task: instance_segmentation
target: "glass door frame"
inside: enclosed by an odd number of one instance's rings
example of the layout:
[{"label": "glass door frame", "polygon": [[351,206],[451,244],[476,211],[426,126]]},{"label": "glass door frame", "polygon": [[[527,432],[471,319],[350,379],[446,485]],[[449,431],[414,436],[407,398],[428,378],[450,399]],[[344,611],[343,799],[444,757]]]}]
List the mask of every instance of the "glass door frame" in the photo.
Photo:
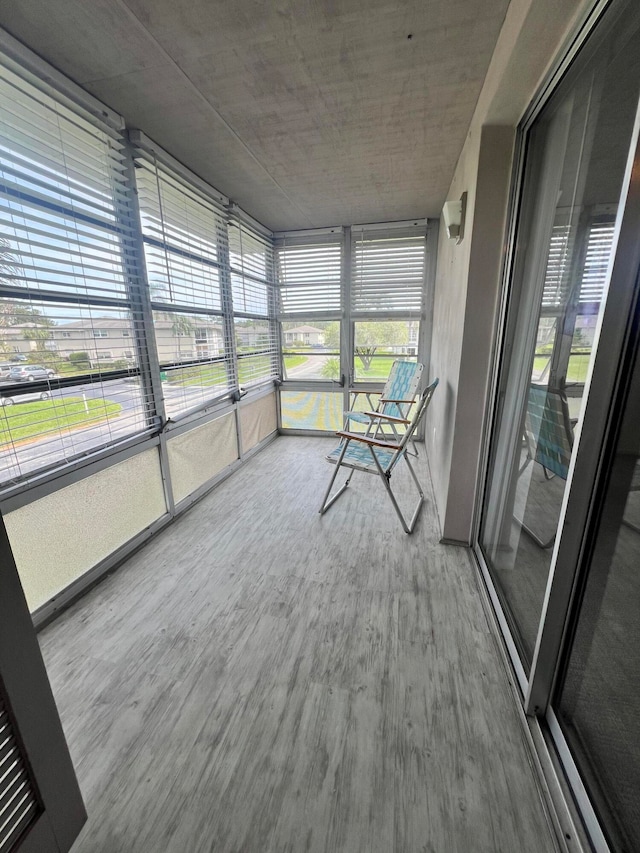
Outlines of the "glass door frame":
[{"label": "glass door frame", "polygon": [[581,418],[578,426],[554,546],[530,673],[526,673],[480,544],[483,503],[487,500],[491,455],[491,438],[495,433],[501,406],[501,381],[509,362],[513,319],[510,304],[520,296],[513,290],[516,244],[522,213],[525,162],[527,158],[529,134],[533,124],[602,15],[617,0],[598,2],[583,20],[578,34],[567,42],[556,65],[534,99],[518,128],[508,209],[505,260],[502,273],[502,291],[498,314],[479,479],[476,494],[472,548],[516,677],[523,709],[531,727],[545,721],[593,846],[598,851],[610,850],[551,704],[580,603],[578,594],[595,542],[595,534],[607,482],[607,463],[611,456],[617,424],[624,405],[628,370],[624,371],[640,330],[634,327],[640,303],[640,169],[640,99],[637,107],[616,219],[612,251],[603,298],[603,307],[593,343],[594,356],[585,381]]}]

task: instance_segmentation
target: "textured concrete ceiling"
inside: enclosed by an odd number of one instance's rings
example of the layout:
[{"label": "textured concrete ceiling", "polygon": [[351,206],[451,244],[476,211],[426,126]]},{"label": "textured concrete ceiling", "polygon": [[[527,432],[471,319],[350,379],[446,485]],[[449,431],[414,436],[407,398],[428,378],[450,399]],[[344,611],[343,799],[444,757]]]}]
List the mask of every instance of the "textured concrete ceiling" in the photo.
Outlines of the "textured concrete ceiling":
[{"label": "textured concrete ceiling", "polygon": [[71,0],[0,0],[0,25],[121,114],[203,178],[273,230],[439,216],[508,4],[506,0],[289,0]]}]

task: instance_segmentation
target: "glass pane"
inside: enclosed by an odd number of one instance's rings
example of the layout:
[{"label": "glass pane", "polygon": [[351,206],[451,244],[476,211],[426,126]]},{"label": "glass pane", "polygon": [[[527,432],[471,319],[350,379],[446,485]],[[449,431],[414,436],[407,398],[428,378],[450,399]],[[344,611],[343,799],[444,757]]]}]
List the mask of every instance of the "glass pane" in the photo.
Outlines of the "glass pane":
[{"label": "glass pane", "polygon": [[354,357],[354,376],[356,382],[386,382],[393,362],[400,357],[406,360],[416,361],[417,355],[419,328],[419,320],[378,320],[380,321],[355,322]]},{"label": "glass pane", "polygon": [[640,605],[640,433],[640,359],[636,367],[614,459],[600,523],[563,684],[559,696],[556,713],[595,806],[609,835],[612,849],[623,851],[637,850],[640,837]]},{"label": "glass pane", "polygon": [[163,368],[161,374],[163,393],[167,415],[172,417],[196,407],[208,401],[225,394],[229,389],[229,384],[227,366],[223,359],[218,361],[177,368]]},{"label": "glass pane", "polygon": [[168,310],[153,312],[154,329],[160,364],[166,410],[169,417],[177,415],[228,392],[232,385],[230,370],[229,354],[226,346],[223,321],[222,317],[211,315],[198,315]]},{"label": "glass pane", "polygon": [[239,319],[235,318],[234,324],[238,362],[238,380],[240,385],[245,386],[262,382],[278,375],[278,364],[277,343],[274,325],[266,319]]},{"label": "glass pane", "polygon": [[17,481],[30,474],[48,469],[141,431],[147,428],[147,409],[139,377],[124,378],[63,388],[39,387],[34,391],[28,391],[28,383],[3,390],[0,399],[0,484]]},{"label": "glass pane", "polygon": [[155,336],[160,364],[182,363],[194,360],[217,358],[225,354],[225,345],[223,321],[221,317],[183,313],[168,310],[153,312]]},{"label": "glass pane", "polygon": [[290,391],[281,390],[281,415],[283,428],[294,429],[324,430],[334,432],[343,428],[343,418],[344,398],[342,392]]},{"label": "glass pane", "polygon": [[282,335],[285,375],[285,379],[305,381],[309,380],[340,381],[340,325],[339,321],[323,322],[288,321],[282,323]]},{"label": "glass pane", "polygon": [[480,542],[526,670],[532,657],[573,444],[574,421],[580,417],[583,388],[592,358],[594,335],[602,307],[609,263],[613,249],[614,224],[636,110],[640,80],[637,8],[622,21],[619,5],[594,35],[530,129],[522,202],[507,323],[507,357],[501,367],[497,417],[492,444]]}]

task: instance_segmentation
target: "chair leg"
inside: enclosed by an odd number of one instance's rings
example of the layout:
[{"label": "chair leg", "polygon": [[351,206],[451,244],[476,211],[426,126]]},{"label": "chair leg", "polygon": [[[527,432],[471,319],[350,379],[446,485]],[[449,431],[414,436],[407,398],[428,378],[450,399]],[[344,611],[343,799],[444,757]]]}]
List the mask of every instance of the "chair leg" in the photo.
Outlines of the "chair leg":
[{"label": "chair leg", "polygon": [[390,485],[390,479],[383,470],[373,450],[372,453],[373,457],[380,476],[405,533],[412,534],[417,519],[424,501],[424,494],[421,485],[405,453],[404,459],[408,466],[413,480],[417,488],[419,495],[419,500],[417,505],[408,524],[407,523],[394,495]]},{"label": "chair leg", "polygon": [[[514,514],[513,519],[518,525],[541,549],[545,550],[553,546],[555,539],[555,534],[548,540],[546,542],[539,538],[525,523]],[[521,476],[529,464],[533,462],[533,458],[527,449],[527,454],[524,462],[519,469],[518,474],[518,478]],[[542,465],[546,480],[550,479],[556,475],[547,476],[547,472]]]},{"label": "chair leg", "polygon": [[355,469],[351,468],[349,475],[343,486],[329,499],[330,492],[333,487],[343,460],[349,441],[345,441],[340,455],[336,463],[335,470],[331,478],[318,513],[324,514],[343,493],[348,488]]},{"label": "chair leg", "polygon": [[545,542],[538,537],[524,522],[519,520],[514,515],[514,519],[520,527],[541,549],[545,550],[553,546],[555,542],[556,534],[554,533],[552,537],[547,541]]}]

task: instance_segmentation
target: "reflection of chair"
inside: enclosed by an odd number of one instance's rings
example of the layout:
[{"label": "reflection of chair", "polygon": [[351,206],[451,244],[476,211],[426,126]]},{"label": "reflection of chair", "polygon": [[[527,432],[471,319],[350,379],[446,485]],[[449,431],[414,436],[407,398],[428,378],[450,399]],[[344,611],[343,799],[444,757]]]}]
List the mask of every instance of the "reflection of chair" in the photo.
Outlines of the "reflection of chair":
[{"label": "reflection of chair", "polygon": [[[365,434],[380,437],[384,434],[383,425],[389,426],[395,440],[400,440],[400,436],[397,430],[399,424],[406,424],[408,414],[417,394],[423,370],[423,364],[400,360],[395,360],[392,366],[390,373],[374,411],[370,412],[363,412],[352,410],[344,413],[345,419],[344,430],[349,431],[350,421],[368,425]],[[370,406],[374,409],[370,392],[357,391],[353,392],[355,405],[360,395],[364,394]],[[384,422],[373,415],[385,415]]]},{"label": "reflection of chair", "polygon": [[[529,394],[525,419],[526,458],[519,472],[520,476],[529,464],[534,461],[541,465],[546,479],[550,479],[555,475],[566,481],[573,445],[573,430],[566,396],[563,391],[543,386],[532,385],[529,390]],[[522,529],[541,547],[546,549],[554,545],[555,535],[544,543],[524,522],[520,522]]]},{"label": "reflection of chair", "polygon": [[[439,380],[435,379],[423,393],[411,420],[401,419],[407,427],[400,441],[387,441],[374,437],[378,427],[366,434],[343,431],[337,433],[342,439],[340,445],[326,457],[336,466],[319,511],[322,515],[340,496],[348,488],[355,469],[379,475],[406,533],[412,532],[424,499],[424,493],[407,454],[407,446],[415,432],[436,388]],[[404,458],[419,494],[419,501],[408,524],[405,520],[390,485],[391,475],[398,462]],[[343,486],[330,498],[330,494],[339,470],[343,466],[351,469],[347,479]],[[380,423],[386,419],[386,415],[379,413],[373,416]]]}]

